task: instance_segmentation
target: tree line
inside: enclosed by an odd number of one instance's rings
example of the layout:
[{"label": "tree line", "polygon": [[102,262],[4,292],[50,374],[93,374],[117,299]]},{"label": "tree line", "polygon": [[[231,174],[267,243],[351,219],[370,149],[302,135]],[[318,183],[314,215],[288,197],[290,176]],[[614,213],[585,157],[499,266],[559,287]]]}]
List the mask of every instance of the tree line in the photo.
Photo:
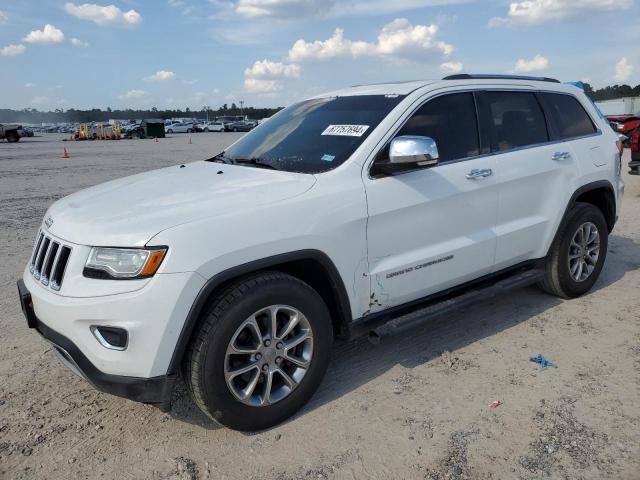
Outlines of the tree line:
[{"label": "tree line", "polygon": [[[245,115],[253,119],[258,119],[270,117],[282,108],[260,108],[250,107],[242,108],[233,103],[229,107],[226,103],[217,109],[211,109],[206,106],[199,110],[184,109],[160,110],[153,106],[150,110],[119,109],[113,110],[109,107],[105,110],[95,108],[87,110],[71,109],[58,109],[51,111],[42,111],[27,108],[20,110],[0,109],[0,122],[37,123],[87,122],[96,121],[104,122],[110,119],[125,120],[156,118],[166,119],[171,118],[191,117],[204,119],[208,115],[210,119],[218,116],[235,115]],[[608,86],[595,91],[589,83],[584,84],[585,93],[594,101],[600,101],[628,97],[640,96],[640,84],[634,87],[625,84]]]},{"label": "tree line", "polygon": [[177,109],[170,109],[160,110],[155,107],[145,110],[123,109],[114,109],[108,108],[104,110],[98,108],[83,110],[70,108],[66,110],[58,109],[51,111],[42,111],[32,108],[26,108],[21,110],[5,109],[0,108],[0,122],[13,122],[30,124],[74,122],[81,123],[94,121],[103,122],[111,119],[120,120],[148,119],[153,118],[167,119],[174,118],[193,118],[206,119],[208,114],[209,120],[219,116],[238,115],[244,115],[252,119],[260,119],[270,117],[282,108],[260,108],[250,107],[240,108],[234,103],[230,105],[225,104],[216,110],[205,107],[199,110],[191,110],[188,106],[185,110]]},{"label": "tree line", "polygon": [[598,101],[610,100],[627,97],[640,97],[640,84],[633,87],[625,84],[619,85],[608,86],[604,88],[595,90],[587,82],[584,85],[585,92],[593,101]]}]

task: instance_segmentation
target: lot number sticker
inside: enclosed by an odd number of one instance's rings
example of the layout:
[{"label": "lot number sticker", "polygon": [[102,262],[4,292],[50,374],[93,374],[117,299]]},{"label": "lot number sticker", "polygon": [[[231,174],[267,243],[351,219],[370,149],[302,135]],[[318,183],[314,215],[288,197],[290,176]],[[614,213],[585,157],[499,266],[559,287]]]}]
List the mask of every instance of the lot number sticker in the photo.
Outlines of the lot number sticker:
[{"label": "lot number sticker", "polygon": [[360,137],[366,132],[369,127],[368,125],[329,125],[320,135],[343,136]]}]

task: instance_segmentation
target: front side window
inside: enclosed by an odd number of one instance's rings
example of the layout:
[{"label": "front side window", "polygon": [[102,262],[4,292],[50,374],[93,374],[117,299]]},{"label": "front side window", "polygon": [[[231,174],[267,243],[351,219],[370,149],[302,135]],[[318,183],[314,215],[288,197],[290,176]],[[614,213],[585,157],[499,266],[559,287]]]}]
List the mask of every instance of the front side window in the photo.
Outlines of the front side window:
[{"label": "front side window", "polygon": [[333,169],[347,160],[378,125],[404,97],[399,95],[363,95],[312,99],[295,104],[281,111],[254,129],[226,150],[222,155],[230,161],[240,163],[251,162],[280,170],[305,173],[319,173]]},{"label": "front side window", "polygon": [[397,136],[414,135],[430,137],[436,142],[441,162],[461,159],[479,155],[480,149],[475,104],[472,93],[458,93],[445,95],[432,99],[422,106],[404,125]]},{"label": "front side window", "polygon": [[524,92],[511,92],[489,91],[482,95],[482,102],[488,113],[483,117],[488,121],[491,134],[491,148],[493,152],[498,152],[526,146],[544,143],[549,140],[545,118],[534,93]]},{"label": "front side window", "polygon": [[552,93],[540,93],[538,95],[549,120],[552,138],[554,140],[563,140],[592,134],[597,131],[591,119],[577,99],[571,95]]}]

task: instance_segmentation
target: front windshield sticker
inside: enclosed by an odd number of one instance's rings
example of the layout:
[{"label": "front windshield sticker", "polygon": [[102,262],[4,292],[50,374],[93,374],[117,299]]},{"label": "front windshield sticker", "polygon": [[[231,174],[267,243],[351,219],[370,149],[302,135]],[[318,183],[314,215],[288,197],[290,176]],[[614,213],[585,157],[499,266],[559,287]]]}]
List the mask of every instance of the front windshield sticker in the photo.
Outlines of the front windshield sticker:
[{"label": "front windshield sticker", "polygon": [[331,162],[335,159],[335,155],[325,154],[321,156],[321,160],[327,162]]},{"label": "front windshield sticker", "polygon": [[366,132],[369,127],[368,125],[329,125],[320,135],[343,136],[360,137]]}]

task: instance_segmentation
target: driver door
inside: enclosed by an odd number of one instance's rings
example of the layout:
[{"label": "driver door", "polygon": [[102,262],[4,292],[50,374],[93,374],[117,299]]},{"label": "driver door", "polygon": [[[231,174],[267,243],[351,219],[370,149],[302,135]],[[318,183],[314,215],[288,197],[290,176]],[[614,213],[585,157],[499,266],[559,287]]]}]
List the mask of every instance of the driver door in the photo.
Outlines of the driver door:
[{"label": "driver door", "polygon": [[[364,175],[369,217],[367,226],[368,252],[372,295],[371,312],[405,303],[449,288],[490,273],[494,263],[496,244],[495,228],[497,211],[496,166],[495,156],[483,155],[473,93],[465,92],[438,96],[424,104],[412,115],[395,136],[418,135],[431,137],[436,142],[439,152],[439,165],[428,168],[419,168],[395,174],[371,178],[366,170]],[[386,159],[384,153],[378,159]]]}]

